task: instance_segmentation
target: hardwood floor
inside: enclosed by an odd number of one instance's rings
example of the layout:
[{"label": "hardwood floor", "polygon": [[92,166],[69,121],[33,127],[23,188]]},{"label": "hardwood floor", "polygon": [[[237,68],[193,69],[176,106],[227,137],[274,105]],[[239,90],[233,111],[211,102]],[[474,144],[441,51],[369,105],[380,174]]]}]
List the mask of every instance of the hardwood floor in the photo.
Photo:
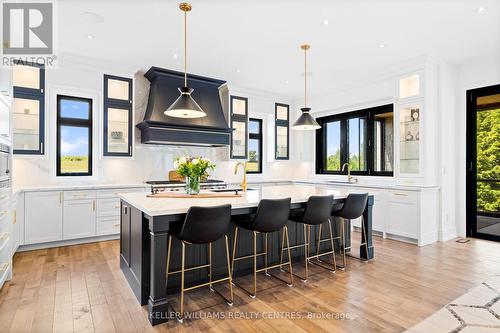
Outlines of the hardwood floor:
[{"label": "hardwood floor", "polygon": [[[333,274],[311,264],[311,276],[306,284],[296,278],[292,288],[262,274],[258,275],[258,293],[256,299],[252,299],[235,287],[235,306],[229,307],[206,288],[188,293],[186,299],[187,311],[192,311],[198,318],[188,319],[182,324],[172,321],[152,328],[148,322],[146,309],[139,305],[119,269],[119,241],[112,241],[19,253],[14,257],[14,279],[0,290],[0,332],[160,332],[171,331],[178,332],[202,330],[209,332],[279,332],[401,332],[417,323],[490,276],[500,273],[500,243],[476,240],[463,244],[453,241],[420,247],[375,237],[375,260],[366,264],[350,258],[347,270]],[[301,264],[293,266],[300,274]],[[217,288],[225,292],[223,284]],[[313,313],[315,318],[309,317],[308,313]],[[216,316],[225,316],[224,321]],[[177,294],[171,298],[177,300]]]}]

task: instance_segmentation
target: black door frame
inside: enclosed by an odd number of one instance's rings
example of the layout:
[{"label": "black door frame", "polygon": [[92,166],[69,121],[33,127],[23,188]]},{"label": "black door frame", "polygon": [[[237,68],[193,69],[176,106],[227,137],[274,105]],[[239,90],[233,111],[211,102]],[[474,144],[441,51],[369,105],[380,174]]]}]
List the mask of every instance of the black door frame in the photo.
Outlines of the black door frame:
[{"label": "black door frame", "polygon": [[477,97],[500,94],[500,84],[496,85],[467,90],[466,117],[466,203],[466,236],[496,241],[500,241],[500,236],[482,233],[477,233],[477,118]]}]

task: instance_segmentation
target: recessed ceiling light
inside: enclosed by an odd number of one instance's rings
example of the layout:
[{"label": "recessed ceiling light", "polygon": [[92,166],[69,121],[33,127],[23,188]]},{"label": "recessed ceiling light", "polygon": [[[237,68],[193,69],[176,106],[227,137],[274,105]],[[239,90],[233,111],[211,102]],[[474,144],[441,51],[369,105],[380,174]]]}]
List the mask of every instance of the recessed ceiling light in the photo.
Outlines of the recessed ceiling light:
[{"label": "recessed ceiling light", "polygon": [[477,13],[481,13],[485,11],[486,9],[485,7],[481,6],[477,8],[476,11]]},{"label": "recessed ceiling light", "polygon": [[386,45],[382,43],[380,45],[379,43],[379,48],[381,48],[381,49],[386,47]]},{"label": "recessed ceiling light", "polygon": [[89,23],[94,23],[99,24],[104,22],[104,18],[100,15],[96,13],[92,12],[84,12],[80,14],[80,15],[83,20]]},{"label": "recessed ceiling light", "polygon": [[178,54],[176,53],[174,53],[173,56],[174,59],[178,59]]},{"label": "recessed ceiling light", "polygon": [[324,25],[328,25],[329,24],[329,20],[328,19],[324,19],[323,22]]},{"label": "recessed ceiling light", "polygon": [[285,80],[285,84],[289,84],[289,81],[287,80]]},{"label": "recessed ceiling light", "polygon": [[238,73],[241,73],[241,70],[240,69],[236,69],[237,74]]},{"label": "recessed ceiling light", "polygon": [[87,39],[92,39],[95,37],[93,35],[89,34],[87,35]]}]

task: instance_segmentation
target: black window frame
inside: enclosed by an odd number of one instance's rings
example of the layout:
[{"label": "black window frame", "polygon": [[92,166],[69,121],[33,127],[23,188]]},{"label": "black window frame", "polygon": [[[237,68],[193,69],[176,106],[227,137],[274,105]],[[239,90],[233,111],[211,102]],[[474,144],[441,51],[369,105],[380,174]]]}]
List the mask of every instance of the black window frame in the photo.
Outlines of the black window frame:
[{"label": "black window frame", "polygon": [[259,133],[249,133],[248,136],[248,140],[252,139],[254,140],[258,140],[259,155],[258,164],[258,171],[247,171],[248,174],[262,174],[263,170],[262,171],[263,163],[263,120],[259,118],[250,118],[249,117],[248,122],[257,122],[259,125]]},{"label": "black window frame", "polygon": [[[240,96],[230,95],[230,107],[231,123],[231,127],[233,131],[231,131],[230,144],[230,159],[247,159],[248,157],[248,102],[248,98]],[[245,122],[245,133],[246,137],[245,144],[245,154],[240,156],[241,155],[233,155],[233,135],[234,130],[233,123],[235,122]],[[237,114],[233,114],[233,100],[241,100],[245,101],[245,115]]]},{"label": "black window frame", "polygon": [[[58,94],[56,98],[57,102],[56,129],[56,176],[70,177],[73,176],[92,176],[93,172],[93,102],[92,98],[78,97],[74,96],[60,95]],[[88,172],[84,173],[79,172],[77,173],[61,173],[61,132],[60,130],[61,126],[87,127],[89,130],[89,141],[88,145],[89,149],[88,153],[89,159]],[[61,99],[70,100],[85,101],[89,103],[89,119],[82,119],[61,117]]]},{"label": "black window frame", "polygon": [[[39,149],[37,150],[13,149],[13,154],[20,155],[45,155],[45,67],[44,65],[32,62],[28,62],[21,60],[15,60],[13,64],[19,65],[35,67],[39,68],[39,89],[27,88],[28,87],[13,86],[13,98],[16,98],[32,100],[37,100],[39,103]],[[14,134],[12,140],[15,140]]]},{"label": "black window frame", "polygon": [[[133,79],[105,74],[104,75],[104,86],[103,93],[104,91],[103,106],[103,156],[124,157],[132,157],[133,155],[132,149],[133,139],[133,129],[132,125],[133,121],[132,107],[133,99]],[[128,151],[125,153],[113,152],[109,152],[108,147],[108,109],[111,108],[124,109],[128,110]],[[110,98],[108,96],[108,80],[113,80],[126,81],[129,85],[129,99],[128,101]]]},{"label": "black window frame", "polygon": [[[360,110],[317,118],[316,120],[322,127],[316,131],[316,164],[315,168],[316,174],[347,175],[347,170],[342,171],[342,166],[349,161],[349,156],[348,123],[349,119],[358,118],[366,118],[367,122],[366,155],[366,163],[367,167],[365,171],[350,170],[352,175],[367,176],[383,176],[392,177],[395,171],[375,171],[374,164],[374,128],[375,116],[379,114],[391,112],[394,114],[394,108],[393,104],[388,104]],[[326,145],[327,141],[326,134],[326,124],[335,121],[340,121],[340,163],[341,167],[339,171],[326,170]],[[394,160],[393,162],[393,170],[394,168]]]},{"label": "black window frame", "polygon": [[[290,128],[289,124],[290,114],[290,107],[288,104],[280,103],[275,103],[275,138],[274,146],[275,154],[275,159],[278,160],[289,160],[290,156]],[[278,157],[278,144],[277,140],[278,136],[278,127],[286,127],[287,129],[287,148],[286,157]],[[287,120],[278,119],[277,115],[278,109],[278,107],[283,107],[287,108]]]}]

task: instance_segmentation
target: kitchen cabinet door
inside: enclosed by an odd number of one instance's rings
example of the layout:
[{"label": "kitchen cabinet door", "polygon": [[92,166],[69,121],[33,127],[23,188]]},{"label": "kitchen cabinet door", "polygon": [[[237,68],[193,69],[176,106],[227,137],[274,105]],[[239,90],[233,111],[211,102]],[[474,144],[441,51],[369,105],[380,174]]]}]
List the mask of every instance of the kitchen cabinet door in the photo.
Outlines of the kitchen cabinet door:
[{"label": "kitchen cabinet door", "polygon": [[63,211],[62,206],[62,191],[47,191],[45,192],[30,192],[25,194],[25,244],[34,244],[62,240]]},{"label": "kitchen cabinet door", "polygon": [[64,216],[63,239],[71,239],[89,237],[96,235],[96,204],[94,199],[86,199],[84,200],[80,200],[64,201]]},{"label": "kitchen cabinet door", "polygon": [[388,192],[387,208],[388,218],[387,233],[398,236],[409,238],[416,240],[418,239],[419,219],[419,203],[418,194],[413,192],[399,191]]}]

